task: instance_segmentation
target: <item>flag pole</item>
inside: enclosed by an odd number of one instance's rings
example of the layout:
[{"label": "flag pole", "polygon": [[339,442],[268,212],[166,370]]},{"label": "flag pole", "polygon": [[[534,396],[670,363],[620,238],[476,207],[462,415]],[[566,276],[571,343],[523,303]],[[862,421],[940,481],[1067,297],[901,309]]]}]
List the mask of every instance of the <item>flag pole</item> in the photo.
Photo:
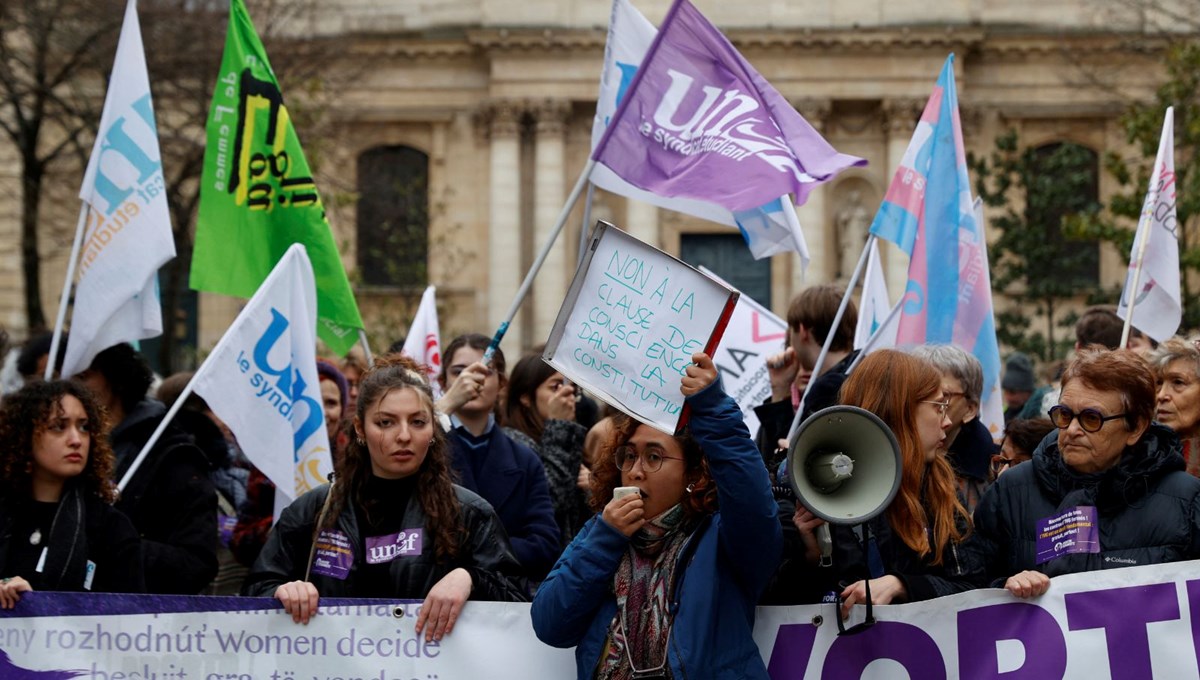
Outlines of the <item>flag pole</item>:
[{"label": "flag pole", "polygon": [[804,409],[804,403],[811,387],[819,376],[835,335],[835,331],[838,326],[851,299],[855,287],[866,265],[870,249],[876,238],[875,234],[869,234],[855,269],[847,285],[845,293],[833,320],[824,343],[813,368],[811,377],[806,385],[798,407],[788,432],[788,441],[792,441],[799,427]]},{"label": "flag pole", "polygon": [[129,467],[117,485],[118,493],[124,490],[151,450],[193,391],[193,383],[201,371],[197,370],[160,422]]},{"label": "flag pole", "polygon": [[568,197],[547,240],[528,271],[504,319],[496,331],[482,358],[483,363],[490,366],[491,359],[507,331],[508,328],[532,286],[533,279],[539,271],[551,248],[565,225],[570,212],[577,201],[596,163],[593,158],[589,158]]},{"label": "flag pole", "polygon": [[587,252],[589,230],[591,222],[591,213],[596,185],[589,183],[584,208],[581,233],[579,243],[577,263],[582,264]]},{"label": "flag pole", "polygon": [[858,354],[847,369],[846,373],[848,376],[869,352],[873,351],[880,338],[880,333],[887,328],[897,315],[901,312],[905,300],[900,300],[892,308],[882,324],[876,330],[860,350]]},{"label": "flag pole", "polygon": [[366,361],[369,368],[374,366],[374,358],[369,345],[368,339],[365,332],[365,329],[359,328],[358,333],[360,342],[363,349]]},{"label": "flag pole", "polygon": [[86,201],[81,200],[81,206],[75,234],[73,239],[72,248],[60,300],[49,353],[43,378],[47,381],[51,381],[55,368],[55,363],[65,320],[70,293],[76,270],[78,258],[86,223],[90,210],[90,204]]},{"label": "flag pole", "polygon": [[1139,224],[1139,235],[1140,239],[1134,272],[1130,287],[1127,291],[1129,298],[1129,305],[1124,323],[1119,348],[1127,347],[1131,331],[1131,324],[1137,298],[1146,247],[1149,237],[1150,220],[1143,219],[1146,229]]}]

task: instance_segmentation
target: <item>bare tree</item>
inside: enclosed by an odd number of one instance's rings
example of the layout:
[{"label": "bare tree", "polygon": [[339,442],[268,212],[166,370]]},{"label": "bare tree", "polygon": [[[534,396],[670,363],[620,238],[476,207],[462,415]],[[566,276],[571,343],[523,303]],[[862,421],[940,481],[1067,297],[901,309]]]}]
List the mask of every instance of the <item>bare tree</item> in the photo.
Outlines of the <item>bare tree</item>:
[{"label": "bare tree", "polygon": [[46,179],[54,166],[85,159],[103,104],[102,92],[122,17],[122,4],[113,0],[20,0],[0,3],[0,127],[16,147],[21,176],[21,256],[27,326],[32,332],[47,327],[41,300],[39,234]]}]

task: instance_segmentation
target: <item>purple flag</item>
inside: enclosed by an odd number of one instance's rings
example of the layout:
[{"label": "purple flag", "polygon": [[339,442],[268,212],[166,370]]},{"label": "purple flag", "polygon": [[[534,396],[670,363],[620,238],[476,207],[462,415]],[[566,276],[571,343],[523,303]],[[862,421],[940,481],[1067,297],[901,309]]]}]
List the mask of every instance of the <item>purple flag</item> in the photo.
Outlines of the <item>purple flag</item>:
[{"label": "purple flag", "polygon": [[847,167],[866,164],[865,160],[837,152],[731,45],[727,39],[687,0],[675,1],[592,157],[631,184],[661,196],[695,198],[717,203],[732,211],[745,211],[775,201],[783,194],[794,193],[796,204],[802,204],[811,190]]}]

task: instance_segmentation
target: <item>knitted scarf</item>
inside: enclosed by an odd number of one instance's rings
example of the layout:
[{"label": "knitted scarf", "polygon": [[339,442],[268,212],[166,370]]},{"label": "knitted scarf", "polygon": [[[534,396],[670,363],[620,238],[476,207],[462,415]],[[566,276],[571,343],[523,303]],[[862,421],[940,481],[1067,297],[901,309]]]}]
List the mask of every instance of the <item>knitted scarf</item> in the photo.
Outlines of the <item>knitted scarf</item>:
[{"label": "knitted scarf", "polygon": [[595,677],[599,680],[627,680],[633,677],[633,667],[641,671],[662,667],[661,677],[670,678],[670,669],[667,660],[667,647],[672,620],[669,599],[675,580],[677,559],[689,535],[693,523],[687,522],[682,504],[677,504],[651,520],[632,536],[629,548],[619,564],[614,580],[618,610],[609,627],[608,643],[599,663]]}]

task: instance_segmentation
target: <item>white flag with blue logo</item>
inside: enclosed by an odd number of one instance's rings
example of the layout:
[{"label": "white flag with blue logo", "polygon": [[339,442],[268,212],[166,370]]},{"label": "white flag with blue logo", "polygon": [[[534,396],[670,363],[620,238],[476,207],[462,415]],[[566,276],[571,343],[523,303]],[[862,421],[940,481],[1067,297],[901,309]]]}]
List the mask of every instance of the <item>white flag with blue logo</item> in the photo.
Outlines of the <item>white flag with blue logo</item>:
[{"label": "white flag with blue logo", "polygon": [[[810,259],[790,195],[785,195],[759,208],[733,213],[721,205],[691,198],[665,197],[633,186],[605,165],[596,163],[589,180],[599,188],[629,198],[733,227],[739,228],[754,257],[760,259],[790,251],[798,253],[805,268]],[[657,33],[653,25],[627,0],[613,0],[605,57],[592,133],[592,148],[596,147]]]},{"label": "white flag with blue logo", "polygon": [[295,244],[289,248],[196,373],[192,383],[194,391],[204,398],[215,414],[228,425],[248,459],[274,483],[280,495],[291,500],[325,482],[333,468],[316,367],[316,288],[312,266],[303,245]]},{"label": "white flag with blue logo", "polygon": [[82,244],[73,316],[61,374],[67,377],[87,368],[97,353],[113,345],[159,336],[163,331],[157,283],[157,270],[175,255],[175,251],[149,83],[135,0],[129,0],[98,132],[79,195],[90,207]]}]

